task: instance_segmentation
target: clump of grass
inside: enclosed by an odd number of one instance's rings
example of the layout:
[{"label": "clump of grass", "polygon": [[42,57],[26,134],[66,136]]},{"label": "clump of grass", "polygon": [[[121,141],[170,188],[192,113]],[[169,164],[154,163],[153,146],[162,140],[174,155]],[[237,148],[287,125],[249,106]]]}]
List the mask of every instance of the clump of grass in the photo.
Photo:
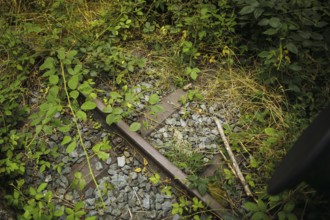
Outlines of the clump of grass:
[{"label": "clump of grass", "polygon": [[[211,69],[203,70],[200,80],[200,89],[203,93],[205,98],[209,104],[217,103],[223,108],[224,128],[232,149],[238,161],[241,169],[250,188],[252,189],[255,199],[262,198],[267,195],[265,191],[267,182],[274,171],[275,165],[282,158],[297,136],[296,131],[299,130],[297,119],[293,112],[289,112],[290,110],[284,91],[280,85],[276,88],[271,88],[261,85],[257,76],[258,67],[256,66],[248,70],[239,68],[225,67],[219,65]],[[238,213],[243,213],[242,204],[247,200],[243,190],[232,171],[228,168],[224,168],[217,173],[217,178],[209,189],[211,194],[214,194],[222,203],[225,197],[230,207]],[[223,192],[222,196],[219,196],[219,192]]]}]

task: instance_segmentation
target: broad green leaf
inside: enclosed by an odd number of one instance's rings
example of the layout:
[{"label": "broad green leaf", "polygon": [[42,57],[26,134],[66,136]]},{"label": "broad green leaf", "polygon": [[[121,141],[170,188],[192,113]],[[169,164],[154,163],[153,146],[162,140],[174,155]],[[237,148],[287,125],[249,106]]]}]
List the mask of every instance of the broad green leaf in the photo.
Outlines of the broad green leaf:
[{"label": "broad green leaf", "polygon": [[265,18],[261,19],[258,23],[259,26],[265,26],[269,24],[269,19]]},{"label": "broad green leaf", "polygon": [[79,76],[77,75],[75,75],[71,77],[68,82],[68,87],[73,90],[77,88],[79,80]]},{"label": "broad green leaf", "polygon": [[75,217],[81,217],[86,214],[86,212],[82,210],[78,211],[75,212]]},{"label": "broad green leaf", "polygon": [[72,63],[71,60],[72,59],[65,58],[62,62],[64,63],[62,64],[68,65]]},{"label": "broad green leaf", "polygon": [[74,56],[79,52],[75,50],[71,50],[66,53],[66,57],[70,60],[71,60],[75,57]]},{"label": "broad green leaf", "polygon": [[196,80],[198,76],[197,72],[193,71],[190,73],[190,77],[194,80]]},{"label": "broad green leaf", "polygon": [[82,173],[80,172],[75,172],[74,176],[76,177],[74,178],[81,179],[82,177]]},{"label": "broad green leaf", "polygon": [[59,81],[59,77],[56,75],[51,75],[49,78],[49,82],[54,85],[56,85]]},{"label": "broad green leaf", "polygon": [[39,200],[43,198],[45,196],[41,193],[38,193],[35,197],[36,200]]},{"label": "broad green leaf", "polygon": [[289,88],[288,89],[295,92],[300,93],[301,91],[301,89],[295,84],[289,84]]},{"label": "broad green leaf", "polygon": [[79,120],[86,121],[87,119],[87,114],[84,112],[80,110],[79,109],[76,113],[76,115]]},{"label": "broad green leaf", "polygon": [[267,58],[269,56],[269,52],[267,51],[263,51],[259,53],[258,56],[262,58]]},{"label": "broad green leaf", "polygon": [[280,19],[276,17],[272,17],[271,19],[270,17],[269,24],[270,26],[274,28],[278,28],[281,27],[281,20]]},{"label": "broad green leaf", "polygon": [[152,105],[153,105],[159,102],[160,98],[159,98],[158,94],[154,94],[150,95],[149,99],[149,103]]},{"label": "broad green leaf", "polygon": [[82,65],[81,64],[77,64],[74,68],[74,73],[77,74],[79,73],[82,68]]},{"label": "broad green leaf", "polygon": [[244,207],[247,211],[254,212],[258,211],[259,209],[256,203],[250,202],[246,202],[245,204],[244,202]]},{"label": "broad green leaf", "polygon": [[113,109],[112,114],[117,115],[119,115],[123,113],[123,109],[119,107],[117,107]]},{"label": "broad green leaf", "polygon": [[85,220],[96,220],[97,219],[96,216],[88,216],[90,217],[86,217]]},{"label": "broad green leaf", "polygon": [[133,63],[129,62],[127,68],[131,73],[132,71],[133,73],[134,69]]},{"label": "broad green leaf", "polygon": [[60,217],[64,215],[63,207],[62,207],[59,209],[55,210],[54,215],[56,217]]},{"label": "broad green leaf", "polygon": [[266,212],[267,208],[267,206],[265,202],[263,202],[260,198],[257,202],[258,208],[261,212],[262,211]]},{"label": "broad green leaf", "polygon": [[206,194],[208,189],[208,185],[206,184],[199,184],[197,188],[198,191],[202,196]]},{"label": "broad green leaf", "polygon": [[319,41],[324,39],[323,35],[316,32],[312,32],[311,34],[311,38],[315,40],[318,40]]},{"label": "broad green leaf", "polygon": [[39,193],[43,191],[47,186],[48,184],[44,182],[45,183],[41,183],[37,189],[38,194]]},{"label": "broad green leaf", "polygon": [[29,192],[31,196],[35,196],[37,193],[38,192],[34,189],[36,188],[30,187],[29,190]]},{"label": "broad green leaf", "polygon": [[56,69],[51,69],[47,71],[41,76],[44,77],[45,77],[53,75],[56,73]]},{"label": "broad green leaf", "polygon": [[66,152],[69,153],[73,152],[75,150],[76,146],[76,141],[72,141],[68,146],[66,149]]},{"label": "broad green leaf", "polygon": [[104,160],[108,159],[110,156],[110,154],[103,151],[100,151],[96,153],[99,159]]},{"label": "broad green leaf", "polygon": [[39,67],[40,70],[49,69],[54,69],[54,58],[50,57],[47,57],[43,64]]},{"label": "broad green leaf", "polygon": [[254,213],[251,218],[251,220],[266,220],[270,219],[266,213],[262,212],[259,211],[259,212]]},{"label": "broad green leaf", "polygon": [[311,37],[311,32],[305,31],[299,31],[298,34],[303,38],[307,40],[308,39]]},{"label": "broad green leaf", "polygon": [[270,136],[274,136],[276,134],[276,130],[273,128],[268,127],[268,128],[265,129],[265,133]]},{"label": "broad green leaf", "polygon": [[35,32],[33,33],[38,33],[42,31],[42,28],[38,25],[35,23],[25,23],[24,26],[26,32],[28,33],[32,33]]},{"label": "broad green leaf", "polygon": [[44,125],[42,130],[44,131],[46,135],[51,135],[53,131],[51,126],[45,125]]},{"label": "broad green leaf", "polygon": [[286,47],[288,50],[289,51],[297,55],[298,55],[298,49],[295,44],[294,44],[291,42],[287,44]]},{"label": "broad green leaf", "polygon": [[78,202],[77,202],[74,207],[75,210],[79,210],[83,208],[84,206],[84,202],[82,201]]},{"label": "broad green leaf", "polygon": [[110,97],[115,100],[116,99],[123,97],[117,92],[110,92]]},{"label": "broad green leaf", "polygon": [[293,63],[289,65],[289,68],[294,71],[298,71],[297,72],[302,70],[302,67],[300,66],[296,63]]},{"label": "broad green leaf", "polygon": [[36,135],[37,135],[41,132],[42,128],[42,125],[37,125],[36,128]]},{"label": "broad green leaf", "polygon": [[244,7],[239,11],[240,16],[241,15],[244,15],[252,13],[255,9],[255,6],[253,5],[249,5]]},{"label": "broad green leaf", "polygon": [[74,214],[74,210],[70,208],[67,208],[66,206],[65,211],[66,213],[70,215],[73,215]]},{"label": "broad green leaf", "polygon": [[290,202],[288,202],[288,203],[284,205],[283,210],[289,213],[293,211],[291,210],[293,210],[295,206],[294,203]]},{"label": "broad green leaf", "polygon": [[295,214],[291,213],[287,213],[287,219],[290,220],[298,220],[298,218]]},{"label": "broad green leaf", "polygon": [[64,145],[70,142],[72,139],[70,136],[65,136],[62,141],[61,144],[62,145]]},{"label": "broad green leaf", "polygon": [[254,15],[255,19],[257,19],[261,16],[264,11],[264,9],[260,8],[256,8],[254,11]]},{"label": "broad green leaf", "polygon": [[86,110],[92,110],[97,106],[95,102],[91,101],[87,101],[85,102],[81,105],[81,109]]},{"label": "broad green leaf", "polygon": [[19,64],[18,65],[17,63],[16,68],[21,71],[23,70],[23,67]]},{"label": "broad green leaf", "polygon": [[76,90],[72,91],[69,93],[69,94],[71,98],[76,99],[78,98],[79,94],[80,93]]},{"label": "broad green leaf", "polygon": [[58,130],[64,133],[70,131],[71,129],[71,125],[69,124],[70,125],[63,126],[58,128]]},{"label": "broad green leaf", "polygon": [[119,115],[109,114],[108,116],[107,114],[106,121],[108,125],[110,125],[114,123],[115,123],[119,122],[122,118],[121,115]]},{"label": "broad green leaf", "polygon": [[105,113],[111,113],[113,110],[111,106],[109,105],[107,106],[101,110]]},{"label": "broad green leaf", "polygon": [[263,33],[267,35],[275,35],[278,31],[278,29],[270,28],[265,31]]},{"label": "broad green leaf", "polygon": [[164,108],[162,106],[158,105],[155,105],[151,106],[151,114],[156,114],[164,111]]},{"label": "broad green leaf", "polygon": [[130,125],[129,130],[134,132],[138,131],[141,127],[141,123],[137,122],[134,122]]},{"label": "broad green leaf", "polygon": [[64,60],[65,58],[65,52],[64,48],[60,48],[57,52],[57,56],[60,60]]},{"label": "broad green leaf", "polygon": [[57,96],[59,91],[59,87],[57,86],[52,86],[49,90],[48,94],[51,96],[56,97]]},{"label": "broad green leaf", "polygon": [[91,93],[93,92],[93,88],[87,83],[89,82],[84,82],[83,84],[79,85],[78,90],[84,94],[86,96],[87,96]]}]

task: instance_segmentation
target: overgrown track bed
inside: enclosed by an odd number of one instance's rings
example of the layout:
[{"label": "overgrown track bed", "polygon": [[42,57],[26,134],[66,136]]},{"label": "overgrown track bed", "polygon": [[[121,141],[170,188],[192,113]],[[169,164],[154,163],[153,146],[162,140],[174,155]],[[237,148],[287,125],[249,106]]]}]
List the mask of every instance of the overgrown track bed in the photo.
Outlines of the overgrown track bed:
[{"label": "overgrown track bed", "polygon": [[[152,174],[158,175],[168,183],[171,185],[173,193],[178,195],[188,195],[191,197],[196,197],[208,206],[208,210],[213,214],[214,218],[221,218],[225,212],[225,208],[220,205],[214,198],[207,193],[202,196],[196,189],[192,189],[188,187],[187,175],[182,170],[177,167],[151,145],[148,142],[144,137],[145,137],[157,128],[170,116],[179,109],[180,105],[179,100],[186,93],[180,89],[163,98],[160,104],[164,110],[162,112],[155,115],[149,115],[148,117],[150,121],[148,128],[143,128],[139,133],[131,131],[128,124],[123,121],[117,123],[110,126],[109,127],[105,121],[106,114],[103,113],[103,110],[106,106],[99,100],[95,100],[97,107],[94,113],[95,118],[104,126],[117,136],[112,143],[116,152],[111,152],[111,158],[114,160],[119,160],[123,157],[125,161],[129,160],[128,155],[130,155],[139,160],[142,165]],[[107,175],[107,169],[94,169],[100,166],[105,166],[107,165],[96,157],[93,157],[90,161],[96,179],[101,179]],[[75,167],[74,168],[72,173],[79,172],[88,174],[89,170],[87,163],[84,163]],[[87,184],[85,189],[94,185],[91,177],[87,176],[86,182]],[[72,175],[69,179],[73,180]]]}]

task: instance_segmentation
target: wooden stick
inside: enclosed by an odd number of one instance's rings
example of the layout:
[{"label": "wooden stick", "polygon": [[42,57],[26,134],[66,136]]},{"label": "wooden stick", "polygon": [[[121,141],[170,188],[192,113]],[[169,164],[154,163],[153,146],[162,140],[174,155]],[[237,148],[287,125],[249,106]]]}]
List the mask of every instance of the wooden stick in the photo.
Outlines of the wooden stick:
[{"label": "wooden stick", "polygon": [[247,184],[241,171],[236,160],[228,142],[226,138],[221,124],[218,118],[214,117],[213,118],[217,126],[222,139],[224,143],[225,147],[232,162],[233,166],[234,169],[241,183],[242,184],[247,196],[249,196],[253,197],[253,195],[250,189],[249,188],[248,184]]}]

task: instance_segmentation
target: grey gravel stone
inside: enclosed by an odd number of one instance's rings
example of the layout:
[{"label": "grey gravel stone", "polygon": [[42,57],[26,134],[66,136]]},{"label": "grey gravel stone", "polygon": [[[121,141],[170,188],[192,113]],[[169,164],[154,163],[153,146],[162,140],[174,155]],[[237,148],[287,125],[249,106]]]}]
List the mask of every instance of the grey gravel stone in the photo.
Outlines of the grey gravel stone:
[{"label": "grey gravel stone", "polygon": [[67,166],[68,167],[64,167],[64,170],[63,168],[62,173],[63,175],[71,173],[71,167]]},{"label": "grey gravel stone", "polygon": [[64,156],[62,159],[63,164],[64,163],[68,163],[69,159],[69,157],[68,156]]},{"label": "grey gravel stone", "polygon": [[111,157],[110,157],[108,158],[107,158],[105,163],[108,165],[110,165],[112,161]]},{"label": "grey gravel stone", "polygon": [[118,167],[123,167],[124,166],[126,162],[125,159],[126,159],[125,156],[120,156],[122,157],[117,157],[117,161]]},{"label": "grey gravel stone", "polygon": [[118,216],[122,213],[121,212],[119,209],[113,209],[111,212],[112,215],[117,217]]},{"label": "grey gravel stone", "polygon": [[93,195],[94,189],[90,187],[91,188],[88,188],[85,192],[85,197],[88,198],[89,198]]},{"label": "grey gravel stone", "polygon": [[54,135],[56,134],[50,136],[50,138],[54,141],[58,141],[59,137],[58,139],[58,135]]},{"label": "grey gravel stone", "polygon": [[150,209],[150,196],[147,194],[146,194],[144,199],[143,200],[143,207],[146,209]]},{"label": "grey gravel stone", "polygon": [[67,193],[67,195],[66,193],[64,198],[68,201],[72,201],[73,199],[73,194],[70,192]]},{"label": "grey gravel stone", "polygon": [[64,195],[66,193],[66,189],[62,188],[57,188],[56,190],[56,194],[60,195]]},{"label": "grey gravel stone", "polygon": [[169,201],[164,201],[166,202],[162,203],[162,210],[165,212],[169,212],[172,208],[172,203]]},{"label": "grey gravel stone", "polygon": [[94,206],[95,204],[95,198],[89,198],[85,200],[86,204],[88,204],[90,206]]},{"label": "grey gravel stone", "polygon": [[108,174],[112,176],[118,173],[117,172],[117,171],[110,168],[108,171]]},{"label": "grey gravel stone", "polygon": [[96,170],[99,171],[103,169],[103,166],[101,162],[96,162],[95,167]]},{"label": "grey gravel stone", "polygon": [[70,156],[74,158],[78,157],[78,153],[75,149],[74,151],[70,153]]},{"label": "grey gravel stone", "polygon": [[61,181],[60,185],[65,188],[68,187],[69,183],[67,178],[64,176],[60,176],[60,183]]},{"label": "grey gravel stone", "polygon": [[90,141],[85,141],[84,144],[86,148],[90,148],[92,144],[91,143]]},{"label": "grey gravel stone", "polygon": [[135,172],[131,172],[130,175],[131,179],[133,180],[137,178],[138,176],[139,175]]},{"label": "grey gravel stone", "polygon": [[90,210],[88,214],[90,215],[88,216],[96,216],[98,212],[96,210],[92,210],[91,211]]},{"label": "grey gravel stone", "polygon": [[46,181],[47,183],[52,181],[52,176],[51,175],[47,175],[45,179],[45,183]]}]

